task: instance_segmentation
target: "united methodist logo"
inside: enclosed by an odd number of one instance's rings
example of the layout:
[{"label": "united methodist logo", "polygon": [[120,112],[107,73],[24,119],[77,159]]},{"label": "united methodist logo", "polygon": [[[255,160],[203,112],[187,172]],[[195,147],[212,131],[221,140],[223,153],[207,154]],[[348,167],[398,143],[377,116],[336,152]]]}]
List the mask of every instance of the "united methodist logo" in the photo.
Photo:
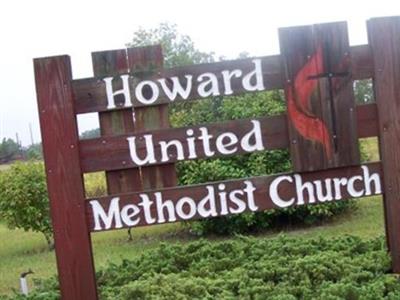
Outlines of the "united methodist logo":
[{"label": "united methodist logo", "polygon": [[[322,144],[327,158],[332,160],[333,151],[337,149],[336,123],[335,114],[335,108],[333,103],[334,93],[340,89],[340,81],[338,77],[348,76],[348,72],[337,73],[331,72],[330,57],[329,52],[325,61],[328,72],[324,70],[323,46],[319,45],[313,54],[295,76],[294,83],[288,83],[287,90],[288,106],[287,111],[294,127],[305,139]],[[318,78],[328,78],[330,107],[332,119],[332,134],[323,120],[316,116],[311,110],[311,105],[310,100],[313,93],[317,92],[318,82]],[[350,61],[347,53],[344,58],[338,66],[339,69],[346,67]]]}]

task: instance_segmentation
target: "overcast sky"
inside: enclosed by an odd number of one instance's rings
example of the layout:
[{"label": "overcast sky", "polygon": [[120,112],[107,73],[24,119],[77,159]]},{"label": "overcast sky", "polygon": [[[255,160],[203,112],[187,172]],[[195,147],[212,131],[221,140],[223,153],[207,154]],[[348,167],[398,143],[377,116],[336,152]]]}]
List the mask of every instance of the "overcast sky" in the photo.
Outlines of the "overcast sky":
[{"label": "overcast sky", "polygon": [[[190,36],[198,49],[235,59],[239,53],[245,51],[255,56],[275,54],[279,53],[277,28],[282,27],[336,21],[348,21],[350,41],[351,45],[367,43],[365,20],[373,17],[395,15],[400,15],[400,0],[358,1],[321,1],[265,1],[204,0],[198,1],[160,1],[145,0],[139,1],[97,0],[93,1],[85,0],[51,1],[31,0],[23,1],[0,1],[0,37],[1,41],[0,70],[0,138],[7,137],[15,138],[17,132],[24,146],[30,144],[29,126],[31,122],[35,142],[41,141],[37,112],[32,59],[38,57],[65,54],[71,55],[74,78],[92,77],[90,52],[124,47],[139,27],[153,28],[166,21],[177,24],[179,32]],[[89,129],[97,126],[95,118],[81,119],[80,130]]]}]

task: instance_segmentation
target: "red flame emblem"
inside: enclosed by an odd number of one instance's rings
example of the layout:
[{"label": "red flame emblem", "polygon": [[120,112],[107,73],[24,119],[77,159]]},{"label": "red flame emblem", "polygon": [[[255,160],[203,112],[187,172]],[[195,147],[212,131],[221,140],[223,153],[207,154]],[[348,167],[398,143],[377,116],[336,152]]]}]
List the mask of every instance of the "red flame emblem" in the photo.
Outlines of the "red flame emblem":
[{"label": "red flame emblem", "polygon": [[309,77],[312,74],[319,74],[323,73],[323,56],[322,47],[320,46],[307,62],[295,76],[294,84],[287,86],[288,109],[288,114],[296,130],[306,139],[319,143],[323,146],[328,159],[332,159],[332,148],[329,130],[326,126],[325,123],[311,112],[310,99],[318,84],[318,80],[310,80]]}]

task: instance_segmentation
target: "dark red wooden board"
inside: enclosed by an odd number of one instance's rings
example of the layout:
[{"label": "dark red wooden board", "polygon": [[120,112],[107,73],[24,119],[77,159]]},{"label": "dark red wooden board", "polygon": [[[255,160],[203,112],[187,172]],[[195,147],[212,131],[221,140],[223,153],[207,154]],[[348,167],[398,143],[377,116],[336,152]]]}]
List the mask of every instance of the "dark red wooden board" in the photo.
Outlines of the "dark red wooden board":
[{"label": "dark red wooden board", "polygon": [[47,185],[50,202],[51,217],[54,234],[56,257],[62,299],[74,299],[78,300],[91,299],[97,299],[97,293],[90,235],[88,229],[85,216],[85,198],[82,175],[79,160],[78,135],[71,84],[72,76],[70,58],[66,56],[34,59],[35,78],[44,157],[47,179]]},{"label": "dark red wooden board", "polygon": [[[147,153],[143,136],[149,134],[153,135],[153,142],[155,146],[160,141],[168,141],[173,139],[182,142],[187,157],[188,149],[186,141],[188,129],[192,129],[195,133],[199,133],[199,127],[206,127],[208,132],[212,137],[209,144],[214,145],[216,137],[225,132],[231,132],[240,138],[250,131],[253,126],[251,122],[252,118],[245,120],[240,120],[183,128],[162,129],[142,132],[133,135],[124,135],[84,140],[80,141],[80,154],[82,168],[84,172],[91,172],[105,170],[110,170],[136,167],[130,156],[127,137],[135,137],[137,141],[141,141],[138,148],[140,158],[144,158]],[[254,119],[260,123],[263,145],[266,150],[283,149],[288,148],[289,144],[287,132],[287,124],[285,115],[269,117]],[[359,127],[358,138],[377,136],[377,131],[376,104],[367,104],[357,106],[356,113]],[[196,159],[207,157],[204,152],[200,142],[197,138],[195,143],[199,145]],[[172,151],[169,162],[173,162],[177,161],[176,151]],[[157,161],[160,161],[160,147],[155,147]],[[246,153],[239,145],[238,150],[234,155]],[[227,156],[228,155],[216,152],[213,157]],[[150,163],[156,165],[161,163]],[[215,147],[211,150],[215,151]]]},{"label": "dark red wooden board", "polygon": [[298,172],[325,169],[335,167],[359,164],[359,150],[358,145],[351,65],[351,56],[347,31],[347,24],[343,22],[308,26],[281,28],[279,32],[282,59],[285,72],[285,94],[288,108],[289,136],[291,143],[291,156],[294,170]]},{"label": "dark red wooden board", "polygon": [[384,201],[385,213],[386,235],[392,258],[392,265],[394,273],[400,273],[400,165],[399,139],[400,135],[400,24],[400,17],[389,17],[385,18],[373,19],[368,22],[368,35],[371,48],[375,71],[374,76],[374,88],[377,105],[379,124],[379,131],[380,153],[382,161],[382,166],[384,174]]}]

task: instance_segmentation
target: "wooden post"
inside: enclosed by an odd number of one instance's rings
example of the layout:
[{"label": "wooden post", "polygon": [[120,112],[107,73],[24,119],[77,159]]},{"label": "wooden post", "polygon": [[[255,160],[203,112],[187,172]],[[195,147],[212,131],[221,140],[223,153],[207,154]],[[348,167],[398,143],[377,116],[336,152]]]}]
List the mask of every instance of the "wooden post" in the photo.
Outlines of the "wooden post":
[{"label": "wooden post", "polygon": [[281,28],[279,32],[281,51],[285,81],[285,93],[287,104],[291,156],[294,170],[298,172],[318,170],[359,164],[359,154],[356,123],[355,106],[351,73],[350,49],[348,39],[346,22],[340,22],[308,26]]},{"label": "wooden post", "polygon": [[374,64],[374,89],[377,105],[379,125],[379,134],[380,152],[383,170],[384,205],[385,213],[386,235],[392,259],[392,264],[393,272],[400,273],[400,165],[399,139],[400,133],[400,27],[400,17],[387,17],[368,20],[368,36]]},{"label": "wooden post", "polygon": [[66,56],[35,59],[34,65],[40,122],[45,165],[46,166],[47,182],[55,244],[58,272],[62,299],[87,300],[97,299],[97,293],[90,235],[87,226],[85,216],[85,197],[79,157],[78,140],[78,135],[71,84],[72,76],[70,58]]}]

